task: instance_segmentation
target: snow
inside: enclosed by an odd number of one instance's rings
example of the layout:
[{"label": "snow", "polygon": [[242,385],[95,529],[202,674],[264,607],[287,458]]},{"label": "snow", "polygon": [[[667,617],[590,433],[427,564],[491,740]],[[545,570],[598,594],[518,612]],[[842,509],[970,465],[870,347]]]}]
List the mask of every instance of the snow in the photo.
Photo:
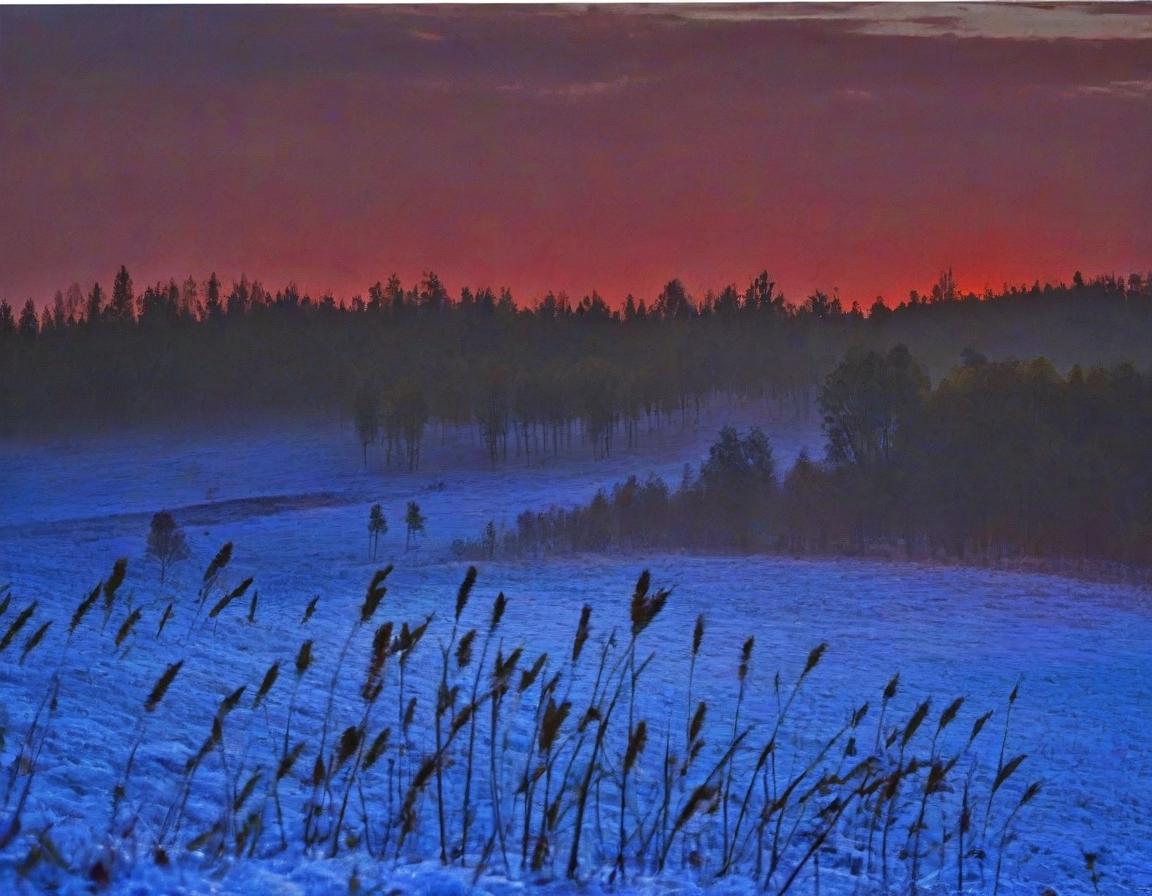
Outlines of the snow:
[{"label": "snow", "polygon": [[[8,738],[0,757],[8,768],[55,672],[62,687],[27,812],[26,831],[46,827],[66,855],[104,856],[114,786],[137,728],[142,700],[166,664],[182,657],[185,665],[147,730],[121,815],[167,805],[185,759],[199,748],[221,698],[243,683],[250,691],[225,730],[229,756],[257,756],[287,709],[294,651],[305,636],[316,640],[317,666],[307,681],[327,682],[374,568],[395,562],[383,613],[400,623],[439,614],[413,681],[427,682],[465,566],[450,557],[452,539],[476,536],[489,519],[510,523],[522,509],[581,501],[630,473],[659,473],[675,484],[684,462],[699,462],[721,421],[714,418],[687,432],[651,436],[639,452],[597,461],[579,455],[488,470],[483,448],[463,435],[430,433],[425,466],[415,474],[381,470],[378,452],[366,472],[352,431],[329,421],[245,425],[224,434],[140,431],[49,443],[0,443],[0,583],[11,582],[13,600],[0,629],[29,601],[40,601],[35,619],[0,659],[0,721]],[[645,709],[653,719],[681,703],[693,620],[703,612],[709,623],[697,681],[700,696],[731,712],[740,644],[754,634],[753,686],[743,709],[749,722],[774,719],[773,674],[793,680],[812,646],[826,640],[829,652],[805,689],[796,720],[797,744],[828,731],[865,698],[877,705],[884,683],[899,670],[903,686],[891,712],[906,715],[927,695],[937,712],[956,695],[968,698],[960,717],[964,732],[986,708],[997,711],[976,752],[995,767],[1007,694],[1020,681],[1006,752],[1028,754],[1012,793],[1038,777],[1045,787],[1025,813],[1004,870],[1005,894],[1091,894],[1082,851],[1099,852],[1102,893],[1148,893],[1152,884],[1152,605],[1143,591],[1041,575],[857,561],[705,557],[668,554],[483,564],[466,623],[480,624],[499,589],[511,599],[501,631],[505,643],[565,652],[582,603],[593,604],[594,639],[627,624],[631,588],[640,569],[651,568],[655,584],[674,587],[668,607],[647,635],[656,654],[646,678]],[[290,852],[211,866],[183,856],[166,870],[136,856],[149,831],[120,842],[112,891],[119,893],[344,893],[354,869],[365,886],[404,893],[559,893],[570,886],[442,868],[413,852],[410,863],[381,865],[357,852],[327,859]],[[247,598],[215,620],[192,624],[198,579],[213,553],[227,540],[236,546],[224,586],[253,575],[260,598],[256,625],[246,623]],[[121,606],[106,624],[99,603],[65,650],[68,616],[121,555],[130,560],[121,598],[143,612],[137,631],[115,652],[110,643],[127,610]],[[161,585],[143,554],[148,520],[167,508],[187,531],[194,556]],[[739,878],[714,883],[679,869],[658,880],[629,881],[624,893],[744,893],[752,884]],[[781,465],[820,442],[811,425],[766,425]],[[390,525],[377,564],[367,562],[367,507],[381,502]],[[418,499],[428,520],[428,534],[414,551],[404,552],[403,508]],[[302,726],[319,726],[327,689],[303,687],[297,712]],[[189,815],[203,824],[214,815],[206,790],[223,786],[223,777],[208,768]],[[252,710],[250,697],[272,661],[284,664],[265,710]],[[28,634],[48,618],[56,620],[42,647],[21,666],[18,655]],[[10,851],[0,866],[0,892],[36,892],[17,876]],[[827,872],[822,892],[851,893],[856,885]],[[159,640],[153,635],[170,598],[176,614]],[[64,892],[87,892],[87,880],[64,876]],[[303,607],[318,594],[317,616],[301,628]],[[357,677],[370,634],[364,632],[354,649]],[[744,425],[760,413],[752,408],[733,412]],[[608,889],[595,877],[581,891]]]}]

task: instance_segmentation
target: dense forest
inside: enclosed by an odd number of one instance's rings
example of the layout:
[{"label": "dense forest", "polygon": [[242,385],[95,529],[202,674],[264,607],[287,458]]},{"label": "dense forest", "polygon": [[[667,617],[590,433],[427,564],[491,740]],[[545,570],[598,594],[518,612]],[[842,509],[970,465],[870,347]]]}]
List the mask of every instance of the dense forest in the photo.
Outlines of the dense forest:
[{"label": "dense forest", "polygon": [[594,292],[578,301],[550,293],[530,305],[519,305],[507,290],[462,288],[455,298],[434,273],[407,287],[394,276],[348,301],[303,295],[292,284],[275,292],[245,278],[227,287],[216,277],[155,283],[138,292],[123,266],[108,293],[99,283],[86,291],[76,284],[39,307],[29,299],[20,310],[0,301],[0,433],[9,435],[177,420],[211,422],[255,414],[336,412],[355,423],[368,461],[369,445],[388,463],[415,469],[428,424],[475,427],[494,462],[575,447],[601,454],[629,447],[646,432],[690,419],[716,397],[777,401],[782,414],[803,411],[825,375],[849,349],[886,351],[898,342],[908,346],[931,376],[943,375],[966,348],[995,359],[1044,355],[1057,366],[1152,362],[1152,276],[1075,276],[1071,284],[1008,287],[998,294],[966,294],[948,271],[923,296],[915,292],[894,308],[877,300],[866,309],[819,290],[797,303],[785,299],[765,272],[741,288],[731,284],[695,297],[675,278],[650,302],[629,297],[616,309]]},{"label": "dense forest", "polygon": [[630,478],[581,507],[526,511],[506,533],[491,524],[480,540],[456,548],[474,555],[651,548],[892,554],[994,562],[1016,557],[1087,558],[1131,564],[1152,564],[1152,379],[1128,364],[1059,373],[1047,360],[991,362],[974,351],[934,389],[906,348],[899,346],[886,353],[852,351],[828,376],[818,392],[828,447],[825,461],[801,456],[790,471],[777,471],[769,441],[758,429],[744,435],[725,427],[699,470],[688,469],[675,490],[659,478]]}]

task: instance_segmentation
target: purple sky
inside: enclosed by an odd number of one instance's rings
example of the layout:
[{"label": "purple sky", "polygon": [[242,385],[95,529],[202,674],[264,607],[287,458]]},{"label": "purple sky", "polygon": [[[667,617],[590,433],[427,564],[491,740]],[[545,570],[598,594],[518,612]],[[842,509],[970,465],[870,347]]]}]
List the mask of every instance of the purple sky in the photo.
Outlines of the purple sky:
[{"label": "purple sky", "polygon": [[866,304],[879,293],[897,301],[951,264],[965,289],[1098,272],[1152,269],[1152,5],[1034,6],[870,5],[748,7],[348,7],[0,8],[0,297],[44,300],[73,281],[109,283],[118,264],[127,264],[139,288],[161,277],[257,277],[275,289],[292,278],[309,291],[349,296],[396,271],[407,283],[432,268],[450,285],[508,285],[522,301],[548,290],[650,298],[674,275],[696,292],[767,269],[794,301],[818,286]]}]

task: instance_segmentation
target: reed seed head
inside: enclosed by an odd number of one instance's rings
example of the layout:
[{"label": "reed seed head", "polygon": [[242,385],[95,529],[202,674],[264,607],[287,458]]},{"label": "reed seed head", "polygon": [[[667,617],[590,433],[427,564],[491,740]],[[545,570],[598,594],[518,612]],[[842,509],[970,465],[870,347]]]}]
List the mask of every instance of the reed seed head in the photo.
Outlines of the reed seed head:
[{"label": "reed seed head", "polygon": [[298,651],[295,661],[295,670],[298,678],[302,676],[312,664],[313,660],[313,641],[310,639],[303,642]]},{"label": "reed seed head", "polygon": [[647,740],[647,726],[646,721],[640,720],[630,734],[624,761],[624,774],[629,775],[637,759],[646,746]]},{"label": "reed seed head", "polygon": [[264,698],[269,692],[278,678],[280,664],[277,660],[268,669],[262,681],[254,700],[254,708],[258,708]]},{"label": "reed seed head", "polygon": [[164,697],[183,665],[184,661],[180,660],[169,665],[156,682],[146,701],[145,706],[146,711],[150,713],[155,710]]},{"label": "reed seed head", "polygon": [[572,647],[571,661],[574,665],[577,662],[588,639],[590,631],[590,618],[592,610],[591,605],[585,604],[582,608]]},{"label": "reed seed head", "polygon": [[477,578],[477,571],[475,566],[469,566],[464,579],[461,584],[458,591],[455,607],[455,621],[459,620],[467,604],[469,597]]},{"label": "reed seed head", "polygon": [[494,600],[489,628],[489,633],[494,632],[500,623],[506,610],[508,601],[502,590]]},{"label": "reed seed head", "polygon": [[471,629],[463,635],[458,643],[455,656],[458,669],[463,669],[470,665],[472,657],[472,648],[477,633],[477,629]]},{"label": "reed seed head", "polygon": [[203,578],[203,583],[207,585],[214,581],[221,571],[227,566],[231,559],[233,547],[232,543],[228,542],[219,550],[210,563],[205,572]]},{"label": "reed seed head", "polygon": [[360,614],[360,623],[365,624],[369,622],[386,594],[387,589],[384,583],[394,567],[390,564],[375,573],[368,587]]}]

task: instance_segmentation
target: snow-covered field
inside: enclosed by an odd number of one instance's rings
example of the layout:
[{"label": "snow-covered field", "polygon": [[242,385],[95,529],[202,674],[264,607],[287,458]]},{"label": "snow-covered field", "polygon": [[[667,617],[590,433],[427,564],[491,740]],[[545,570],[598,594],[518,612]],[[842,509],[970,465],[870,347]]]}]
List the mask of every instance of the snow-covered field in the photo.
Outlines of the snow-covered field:
[{"label": "snow-covered field", "polygon": [[[113,792],[139,725],[141,703],[167,662],[186,661],[167,698],[148,722],[125,801],[147,819],[151,802],[167,804],[184,763],[200,747],[221,698],[244,683],[252,695],[272,662],[284,663],[284,676],[260,712],[247,699],[225,734],[235,764],[256,753],[288,705],[291,662],[303,637],[316,640],[316,682],[327,682],[375,566],[396,563],[382,613],[400,623],[437,615],[426,659],[435,660],[435,640],[447,638],[456,590],[466,568],[451,557],[452,539],[476,536],[488,520],[511,522],[520,510],[579,501],[630,473],[659,473],[675,484],[685,462],[699,462],[721,421],[713,418],[692,432],[650,438],[640,452],[599,461],[574,458],[488,470],[482,447],[461,436],[430,433],[424,467],[416,474],[383,471],[376,455],[366,473],[352,432],[331,422],[238,427],[225,435],[145,432],[53,442],[0,444],[0,584],[11,582],[12,602],[0,621],[0,632],[33,600],[40,602],[31,623],[0,657],[0,719],[5,777],[55,673],[62,685],[26,811],[25,831],[46,829],[65,855],[104,856]],[[889,712],[905,718],[924,697],[934,696],[932,719],[956,696],[967,698],[957,722],[965,735],[980,712],[997,710],[970,757],[995,769],[1007,696],[1020,679],[1006,753],[1029,755],[1004,792],[1007,804],[1032,780],[1044,781],[1039,797],[1020,815],[1019,838],[1006,853],[1001,891],[1010,894],[1092,893],[1082,853],[1097,853],[1101,893],[1152,893],[1152,605],[1144,591],[1036,575],[850,561],[660,556],[561,559],[548,564],[484,564],[465,623],[480,625],[497,590],[510,598],[501,634],[505,644],[566,653],[582,603],[592,604],[595,644],[614,626],[627,630],[629,597],[639,570],[650,567],[655,584],[674,587],[667,608],[646,636],[656,656],[646,673],[642,705],[653,720],[682,705],[693,621],[702,612],[708,622],[697,687],[701,697],[730,712],[741,643],[756,636],[745,719],[769,726],[776,710],[772,675],[794,680],[812,646],[827,641],[828,653],[806,686],[792,722],[796,746],[828,733],[865,699],[877,707],[884,684],[898,670],[903,685]],[[124,858],[156,832],[141,829],[120,847],[116,892],[344,893],[354,868],[365,884],[408,892],[521,892],[527,885],[491,872],[481,877],[424,864],[384,867],[355,852],[333,860],[285,853],[205,867],[188,858],[165,870]],[[201,572],[223,542],[236,545],[225,586],[252,575],[259,598],[256,623],[247,623],[247,597],[213,621],[193,620]],[[169,509],[187,532],[194,556],[161,585],[143,550],[149,519],[159,509]],[[115,616],[105,623],[99,603],[64,653],[69,615],[120,556],[130,561]],[[747,880],[708,884],[706,873],[681,871],[628,887],[642,892],[744,892]],[[782,466],[804,446],[820,449],[812,425],[767,425]],[[7,850],[0,866],[0,891],[36,891],[52,874],[20,878],[20,855]],[[367,508],[379,501],[391,525],[376,565],[368,562]],[[427,516],[427,534],[413,551],[404,551],[404,504],[414,498]],[[300,692],[300,724],[318,727],[327,695],[324,685]],[[117,651],[110,644],[130,605],[142,611],[138,628]],[[822,893],[870,892],[857,880],[825,874]],[[19,663],[26,637],[47,619],[56,620],[39,649]],[[212,807],[200,791],[188,816],[209,819]],[[954,893],[955,885],[924,876],[922,889]],[[161,639],[153,635],[170,600],[176,609]],[[415,683],[430,682],[435,661],[413,670]],[[988,876],[965,884],[972,892],[992,891]],[[318,596],[315,618],[301,628],[304,607]],[[87,881],[63,875],[64,887],[82,892]],[[565,883],[544,883],[540,892],[564,892]],[[806,876],[794,892],[811,892],[815,883]]]}]

